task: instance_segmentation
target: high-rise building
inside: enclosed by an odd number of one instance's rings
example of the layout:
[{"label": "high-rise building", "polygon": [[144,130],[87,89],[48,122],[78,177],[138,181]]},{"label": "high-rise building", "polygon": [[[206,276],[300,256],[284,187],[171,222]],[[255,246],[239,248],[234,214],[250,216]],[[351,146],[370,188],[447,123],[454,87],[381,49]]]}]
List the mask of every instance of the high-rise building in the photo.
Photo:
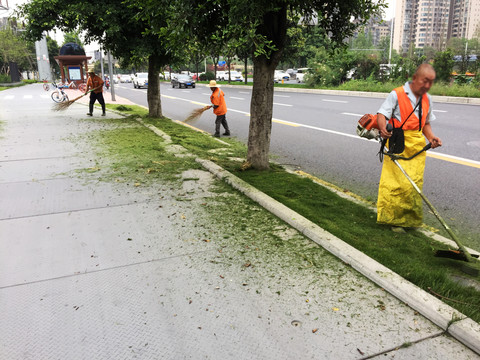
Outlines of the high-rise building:
[{"label": "high-rise building", "polygon": [[466,38],[469,39],[479,35],[477,32],[480,25],[480,0],[397,0],[395,15],[395,19],[393,48],[401,53],[407,52],[410,47],[418,48],[431,47],[440,50],[444,48],[448,40],[452,37]]}]

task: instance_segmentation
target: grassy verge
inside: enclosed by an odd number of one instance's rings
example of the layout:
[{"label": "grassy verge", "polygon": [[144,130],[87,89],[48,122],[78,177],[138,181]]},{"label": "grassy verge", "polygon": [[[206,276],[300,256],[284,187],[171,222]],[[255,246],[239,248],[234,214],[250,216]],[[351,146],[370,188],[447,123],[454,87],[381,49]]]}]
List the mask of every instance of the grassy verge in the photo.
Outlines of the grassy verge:
[{"label": "grassy verge", "polygon": [[[270,171],[242,171],[242,163],[234,158],[245,158],[246,147],[232,139],[226,139],[230,146],[223,145],[210,136],[199,133],[167,119],[149,119],[146,109],[134,106],[123,106],[109,105],[109,107],[123,111],[129,115],[140,115],[145,123],[154,125],[170,136],[174,144],[181,145],[196,156],[213,161],[234,174],[366,254],[428,292],[434,292],[446,303],[480,323],[480,295],[478,279],[472,278],[460,271],[460,263],[453,260],[433,257],[434,251],[446,247],[437,243],[419,232],[393,233],[389,227],[376,224],[376,216],[370,209],[345,199],[308,179],[290,173],[273,164]],[[199,167],[191,158],[177,158],[164,151],[164,144],[151,132],[140,126],[122,127],[105,130],[97,138],[99,144],[108,149],[107,154],[113,158],[110,177],[105,174],[104,179],[120,178],[140,186],[157,179],[172,179],[185,169]],[[131,117],[124,120],[109,120],[113,121],[133,121]]]}]

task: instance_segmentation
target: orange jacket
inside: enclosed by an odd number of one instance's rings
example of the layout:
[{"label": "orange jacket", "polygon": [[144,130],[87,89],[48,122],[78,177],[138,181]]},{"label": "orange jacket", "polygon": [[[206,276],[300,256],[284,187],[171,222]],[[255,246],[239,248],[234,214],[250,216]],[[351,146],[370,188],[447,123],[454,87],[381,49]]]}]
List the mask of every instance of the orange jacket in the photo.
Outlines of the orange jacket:
[{"label": "orange jacket", "polygon": [[[410,114],[410,116],[401,129],[406,130],[419,130],[419,120],[417,116],[413,111],[413,107],[410,100],[404,90],[403,86],[394,89],[397,95],[399,108],[401,117],[401,121],[402,125],[405,120]],[[425,127],[426,118],[428,114],[429,110],[429,102],[428,98],[425,93],[422,97],[422,111],[421,128]],[[394,121],[391,119],[390,123]]]},{"label": "orange jacket", "polygon": [[218,116],[218,115],[222,115],[226,114],[227,110],[226,101],[225,103],[224,95],[223,91],[218,88],[211,94],[210,99],[211,103],[215,106],[219,106],[216,108],[214,108],[214,114]]},{"label": "orange jacket", "polygon": [[101,93],[103,90],[103,86],[104,82],[99,76],[95,75],[92,77],[89,76],[89,77],[87,81],[87,89],[91,90],[96,88],[98,87],[100,87],[92,92],[96,93]]}]

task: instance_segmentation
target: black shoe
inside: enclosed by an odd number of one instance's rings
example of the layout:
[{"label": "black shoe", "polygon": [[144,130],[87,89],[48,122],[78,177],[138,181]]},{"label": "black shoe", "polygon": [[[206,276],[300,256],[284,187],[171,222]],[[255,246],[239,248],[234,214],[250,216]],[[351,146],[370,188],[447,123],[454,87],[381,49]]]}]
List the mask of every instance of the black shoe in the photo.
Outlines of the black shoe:
[{"label": "black shoe", "polygon": [[230,136],[230,132],[226,132],[222,135],[226,136]]},{"label": "black shoe", "polygon": [[212,136],[217,137],[219,138],[220,136],[220,134],[218,133],[216,133]]},{"label": "black shoe", "polygon": [[90,113],[88,113],[85,115],[92,116],[93,116],[93,114],[89,112]]},{"label": "black shoe", "polygon": [[104,111],[101,116],[106,116],[106,113]]}]

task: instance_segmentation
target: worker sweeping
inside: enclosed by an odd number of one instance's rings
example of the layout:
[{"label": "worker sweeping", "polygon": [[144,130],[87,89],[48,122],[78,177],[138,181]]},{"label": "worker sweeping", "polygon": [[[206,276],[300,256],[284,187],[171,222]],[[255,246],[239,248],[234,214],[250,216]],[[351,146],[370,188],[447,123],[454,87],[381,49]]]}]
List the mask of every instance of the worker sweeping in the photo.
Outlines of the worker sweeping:
[{"label": "worker sweeping", "polygon": [[223,135],[230,136],[230,132],[228,124],[226,119],[227,107],[225,102],[223,90],[219,89],[220,85],[217,84],[215,80],[211,80],[206,86],[211,88],[212,93],[210,99],[212,104],[209,108],[213,107],[213,111],[216,116],[215,125],[215,130],[214,137],[220,137],[220,125],[222,125],[225,131]]},{"label": "worker sweeping", "polygon": [[106,108],[104,99],[103,94],[103,87],[104,81],[98,76],[95,73],[93,66],[88,67],[88,73],[89,77],[87,83],[86,94],[89,90],[94,89],[90,93],[89,111],[86,115],[93,116],[93,109],[95,101],[98,100],[102,107],[102,116],[106,116]]},{"label": "worker sweeping", "polygon": [[[431,124],[435,117],[432,112],[431,98],[428,93],[436,77],[435,69],[430,64],[422,64],[417,69],[410,82],[393,90],[388,96],[377,113],[378,128],[383,139],[388,139],[388,149],[404,157],[409,157],[422,149],[426,145],[425,137],[431,144],[431,148],[442,146],[442,140],[434,135]],[[377,222],[403,228],[408,227],[420,227],[423,222],[423,214],[422,199],[399,169],[389,157],[385,157],[383,164],[379,187],[377,205]],[[401,163],[404,169],[421,190],[423,185],[423,181],[426,153],[423,152],[411,160]],[[386,131],[387,120],[394,127],[392,132]]]}]

